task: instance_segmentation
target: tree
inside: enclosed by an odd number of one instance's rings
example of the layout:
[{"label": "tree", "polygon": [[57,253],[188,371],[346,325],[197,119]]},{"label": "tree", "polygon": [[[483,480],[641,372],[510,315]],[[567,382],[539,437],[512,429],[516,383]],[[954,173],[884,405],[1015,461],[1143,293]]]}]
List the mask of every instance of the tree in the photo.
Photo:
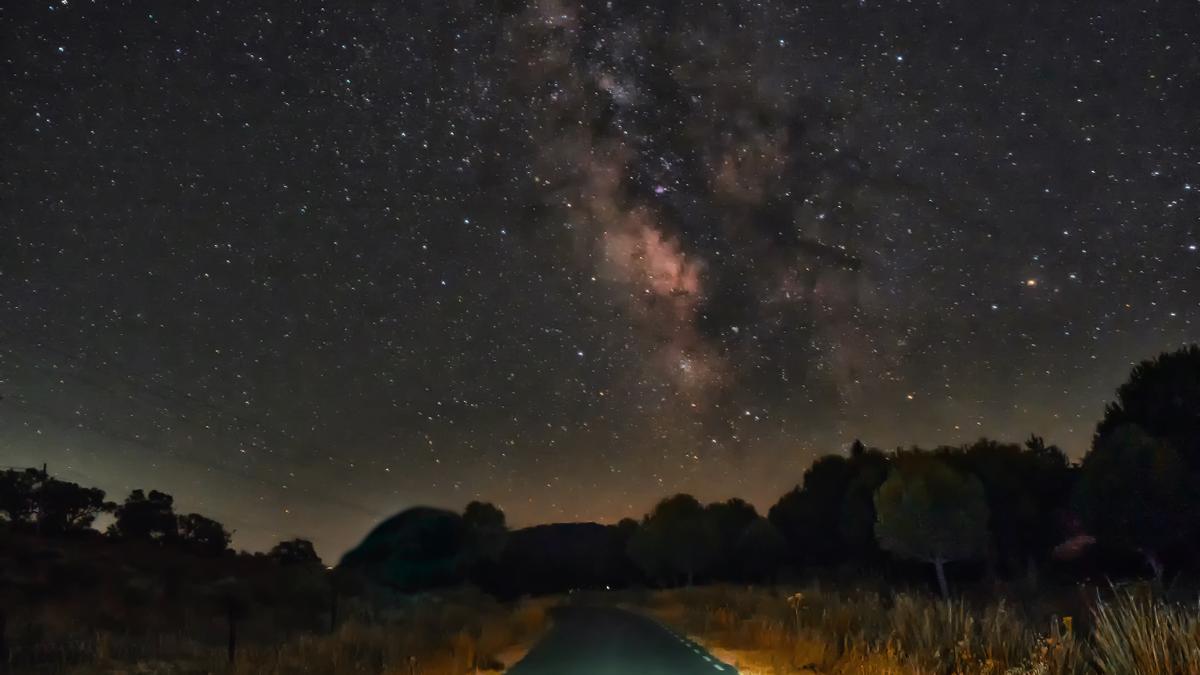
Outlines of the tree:
[{"label": "tree", "polygon": [[817,459],[804,474],[802,486],[798,486],[782,497],[768,512],[768,517],[788,542],[795,558],[817,564],[828,564],[840,561],[845,554],[840,530],[843,503],[849,486],[856,473],[850,459],[837,455],[829,455]]},{"label": "tree", "polygon": [[989,530],[996,555],[989,555],[989,570],[997,559],[1009,573],[1017,572],[1023,564],[1032,570],[1035,561],[1045,557],[1058,541],[1059,529],[1055,516],[1065,507],[1070,494],[1071,472],[1065,455],[1055,446],[1046,446],[1041,438],[1034,436],[1023,446],[1001,443],[984,438],[961,448],[940,448],[936,454],[954,469],[977,476],[983,484],[989,512]]},{"label": "tree", "polygon": [[756,509],[750,504],[738,498],[733,498],[723,502],[711,503],[705,507],[706,516],[709,520],[717,539],[717,559],[714,564],[714,575],[726,578],[733,578],[739,572],[739,557],[737,546],[747,526],[759,519]]},{"label": "tree", "polygon": [[162,541],[174,539],[178,529],[177,519],[173,509],[173,497],[152,489],[148,496],[140,489],[132,491],[123,504],[115,509],[116,522],[110,527],[110,534],[122,538],[152,541]]},{"label": "tree", "polygon": [[178,539],[183,544],[198,553],[209,555],[219,555],[227,550],[231,539],[231,533],[225,530],[222,524],[199,514],[192,513],[178,517],[177,522]]},{"label": "tree", "polygon": [[1129,425],[1106,432],[1097,442],[1096,446],[1084,459],[1075,496],[1075,504],[1087,528],[1098,540],[1137,551],[1141,554],[1157,580],[1161,581],[1163,569],[1162,554],[1173,545],[1187,541],[1195,530],[1193,523],[1197,508],[1197,498],[1183,458],[1167,441],[1152,437],[1139,427]]},{"label": "tree", "polygon": [[11,525],[18,527],[32,523],[36,512],[36,502],[34,496],[35,488],[45,478],[40,470],[31,468],[23,470],[9,469],[0,472],[0,515]]},{"label": "tree", "polygon": [[321,566],[321,560],[315,551],[313,544],[308,540],[297,538],[277,543],[268,553],[268,557],[281,565],[306,565]]},{"label": "tree", "polygon": [[754,581],[772,581],[785,556],[787,545],[785,540],[775,527],[765,518],[758,517],[748,524],[743,530],[734,548],[738,567],[746,579]]},{"label": "tree", "polygon": [[934,564],[940,591],[945,598],[949,595],[944,569],[945,562],[974,558],[980,555],[986,547],[988,512],[983,486],[978,478],[955,471],[939,459],[912,454],[897,460],[889,476],[876,493],[875,502],[877,517],[875,532],[881,547],[898,556]]},{"label": "tree", "polygon": [[38,531],[44,534],[64,534],[83,531],[90,528],[99,514],[114,509],[115,505],[105,501],[105,492],[97,488],[86,488],[73,483],[46,477],[37,487],[34,494],[36,505]]},{"label": "tree", "polygon": [[854,470],[854,477],[847,485],[841,508],[839,530],[846,555],[852,559],[861,561],[879,558],[881,553],[874,532],[876,518],[874,496],[879,487],[887,478],[890,468],[890,459],[878,449],[863,447],[857,440],[852,448],[850,460]]},{"label": "tree", "polygon": [[679,494],[659,502],[630,540],[629,545],[629,556],[649,578],[668,582],[681,580],[690,586],[697,575],[706,573],[717,557],[718,541],[717,534],[702,505],[691,495]]},{"label": "tree", "polygon": [[462,519],[465,530],[467,556],[470,561],[494,561],[498,559],[504,547],[508,531],[505,516],[502,510],[490,503],[472,501],[465,508]]},{"label": "tree", "polygon": [[1099,422],[1092,448],[1098,447],[1103,437],[1127,425],[1137,425],[1146,435],[1166,441],[1177,452],[1189,472],[1200,475],[1200,345],[1191,345],[1174,352],[1161,354],[1154,359],[1143,361],[1133,368],[1127,381],[1118,388],[1115,401],[1107,405],[1103,419]]},{"label": "tree", "polygon": [[0,473],[0,517],[17,527],[36,528],[39,533],[50,535],[64,534],[81,531],[89,528],[100,513],[112,510],[113,505],[104,501],[105,491],[95,488],[86,488],[73,483],[52,478],[42,469],[29,468],[22,470],[6,470]]}]

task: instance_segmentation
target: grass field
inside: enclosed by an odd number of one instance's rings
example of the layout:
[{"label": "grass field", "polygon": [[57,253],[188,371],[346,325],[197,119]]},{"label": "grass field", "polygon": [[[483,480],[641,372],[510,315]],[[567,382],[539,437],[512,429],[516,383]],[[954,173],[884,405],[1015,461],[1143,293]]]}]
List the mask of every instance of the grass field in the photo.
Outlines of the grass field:
[{"label": "grass field", "polygon": [[876,593],[705,587],[644,594],[626,602],[693,636],[746,675],[789,673],[912,675],[1134,675],[1200,675],[1200,610],[1194,602],[1186,606],[1154,599],[1146,590],[1118,591],[1097,599],[1079,616],[1049,613],[1039,607],[1026,608],[1005,602],[944,601],[921,594],[880,595]]},{"label": "grass field", "polygon": [[115,626],[105,629],[60,625],[38,643],[37,653],[19,653],[15,655],[23,664],[15,672],[80,675],[95,673],[169,673],[176,674],[227,673],[263,675],[282,675],[291,673],[416,675],[444,675],[502,670],[519,660],[547,626],[547,610],[556,600],[549,599],[503,604],[475,592],[458,591],[439,595],[425,595],[403,607],[382,612],[350,611],[347,619],[331,632],[299,631],[267,638],[261,627],[242,631],[255,637],[240,640],[233,663],[229,664],[227,646],[218,638],[220,626],[187,623],[157,631],[130,633]]}]

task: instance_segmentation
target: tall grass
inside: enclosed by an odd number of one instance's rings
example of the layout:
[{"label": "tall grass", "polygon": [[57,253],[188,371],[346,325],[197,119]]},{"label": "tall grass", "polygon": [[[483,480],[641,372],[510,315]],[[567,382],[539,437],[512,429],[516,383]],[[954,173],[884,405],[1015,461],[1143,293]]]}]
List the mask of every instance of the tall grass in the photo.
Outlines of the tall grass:
[{"label": "tall grass", "polygon": [[220,640],[200,639],[198,633],[179,626],[159,632],[134,634],[105,629],[57,633],[53,639],[42,639],[32,651],[27,647],[15,655],[24,665],[18,672],[72,675],[96,673],[228,673],[240,675],[289,675],[293,673],[417,675],[458,675],[488,670],[499,671],[519,658],[548,625],[548,610],[555,600],[529,600],[513,604],[499,603],[481,594],[462,592],[442,596],[429,596],[386,612],[356,611],[333,632],[297,632],[284,636],[244,640],[238,647],[234,662],[230,665],[225,645]]},{"label": "tall grass", "polygon": [[836,675],[1200,675],[1200,605],[1175,605],[1143,593],[1120,592],[1097,602],[1093,614],[1082,622],[1071,616],[1040,615],[1005,601],[974,603],[963,600],[945,601],[921,594],[887,596],[870,592],[839,593],[810,590],[799,592],[715,587],[661,592],[635,602],[660,619],[696,636],[746,673],[826,673]]},{"label": "tall grass", "polygon": [[1126,593],[1116,602],[1100,604],[1095,613],[1095,626],[1092,639],[1094,644],[1096,665],[1099,671],[1108,675],[1131,673],[1187,675],[1200,675],[1200,606],[1194,603],[1188,606],[1168,604],[1156,601],[1146,594]]}]

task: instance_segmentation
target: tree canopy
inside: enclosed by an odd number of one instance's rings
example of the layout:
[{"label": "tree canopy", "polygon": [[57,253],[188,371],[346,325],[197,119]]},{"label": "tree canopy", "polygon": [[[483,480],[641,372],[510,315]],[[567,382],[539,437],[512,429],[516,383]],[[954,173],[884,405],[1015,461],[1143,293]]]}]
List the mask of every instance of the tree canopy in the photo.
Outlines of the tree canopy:
[{"label": "tree canopy", "polygon": [[876,493],[875,502],[877,517],[875,532],[881,547],[897,556],[934,564],[942,595],[949,595],[943,567],[947,562],[978,557],[986,548],[988,511],[983,485],[977,477],[958,472],[941,460],[932,457],[909,455],[896,462],[889,476]]},{"label": "tree canopy", "polygon": [[110,529],[110,533],[116,536],[128,539],[165,542],[175,539],[178,531],[178,521],[174,509],[174,501],[172,496],[152,489],[148,495],[141,489],[135,489],[115,511],[116,520]]},{"label": "tree canopy", "polygon": [[321,565],[321,560],[317,554],[311,541],[299,538],[278,542],[266,555],[283,565]]},{"label": "tree canopy", "polygon": [[216,555],[225,552],[228,548],[232,536],[221,523],[196,513],[192,513],[177,517],[177,536],[181,543],[199,553],[206,555]]},{"label": "tree canopy", "polygon": [[660,501],[643,522],[641,527],[629,541],[629,556],[648,577],[663,583],[682,581],[690,585],[697,575],[707,572],[718,558],[719,535],[713,522],[709,519],[703,506],[691,495],[679,494]]},{"label": "tree canopy", "polygon": [[97,488],[85,487],[49,476],[44,470],[31,468],[22,470],[11,469],[0,472],[0,517],[17,528],[34,528],[42,534],[57,535],[81,532],[90,528],[99,514],[112,510],[115,506],[105,501],[105,492]]},{"label": "tree canopy", "polygon": [[1162,576],[1162,554],[1173,546],[1188,540],[1196,532],[1197,498],[1183,458],[1167,441],[1152,437],[1136,425],[1127,425],[1106,433],[1084,460],[1079,484],[1075,496],[1075,504],[1089,531],[1100,540],[1140,552],[1158,579]]},{"label": "tree canopy", "polygon": [[1153,359],[1142,361],[1133,368],[1126,382],[1117,389],[1116,400],[1106,407],[1102,420],[1098,423],[1093,448],[1097,447],[1105,436],[1129,425],[1137,425],[1146,435],[1164,440],[1176,450],[1187,469],[1193,473],[1200,473],[1200,346],[1194,344],[1176,351],[1161,354]]}]

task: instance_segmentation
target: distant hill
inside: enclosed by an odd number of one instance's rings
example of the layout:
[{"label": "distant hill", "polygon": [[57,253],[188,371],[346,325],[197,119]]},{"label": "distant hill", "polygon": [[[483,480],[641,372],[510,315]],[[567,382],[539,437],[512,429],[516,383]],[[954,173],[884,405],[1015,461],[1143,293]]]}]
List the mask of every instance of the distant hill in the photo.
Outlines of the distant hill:
[{"label": "distant hill", "polygon": [[342,557],[338,568],[360,574],[369,580],[402,591],[414,591],[452,585],[462,582],[465,569],[464,551],[465,529],[460,515],[450,511],[428,507],[413,507],[386,520],[373,529],[361,543]]}]

